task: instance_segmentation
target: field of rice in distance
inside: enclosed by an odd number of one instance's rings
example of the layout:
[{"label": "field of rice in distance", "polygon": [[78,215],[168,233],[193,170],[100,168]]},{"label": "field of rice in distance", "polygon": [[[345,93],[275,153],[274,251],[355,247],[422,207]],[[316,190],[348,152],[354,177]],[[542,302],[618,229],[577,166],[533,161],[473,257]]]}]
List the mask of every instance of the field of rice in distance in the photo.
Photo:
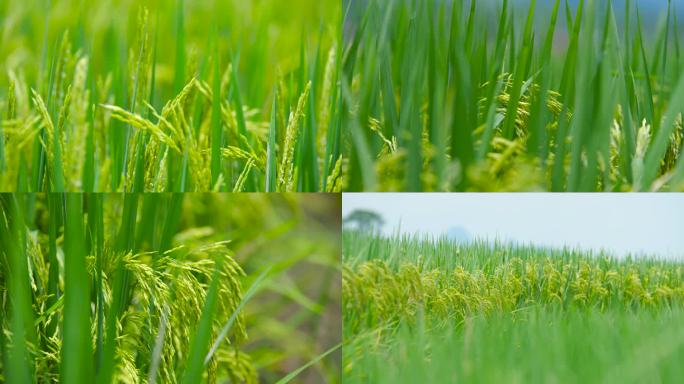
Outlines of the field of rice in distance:
[{"label": "field of rice in distance", "polygon": [[174,0],[117,1],[45,0],[3,0],[0,4],[0,192],[78,191],[126,192],[247,191],[340,191],[342,171],[338,75],[341,52],[340,6],[333,0],[258,1]]},{"label": "field of rice in distance", "polygon": [[594,0],[564,1],[486,1],[349,0],[345,23],[345,53],[341,78],[346,160],[344,191],[622,191],[683,190],[684,186],[682,115],[684,108],[684,61],[681,56],[683,32],[678,3],[626,1],[619,2]]},{"label": "field of rice in distance", "polygon": [[43,383],[264,383],[340,383],[341,324],[339,195],[249,194],[0,194],[0,382],[18,384]]},{"label": "field of rice in distance", "polygon": [[677,382],[684,374],[684,328],[684,263],[650,258],[617,259],[604,253],[477,241],[465,244],[446,239],[406,235],[383,236],[344,230],[343,235],[343,381],[351,383],[483,382],[545,383],[564,382],[602,383]]}]

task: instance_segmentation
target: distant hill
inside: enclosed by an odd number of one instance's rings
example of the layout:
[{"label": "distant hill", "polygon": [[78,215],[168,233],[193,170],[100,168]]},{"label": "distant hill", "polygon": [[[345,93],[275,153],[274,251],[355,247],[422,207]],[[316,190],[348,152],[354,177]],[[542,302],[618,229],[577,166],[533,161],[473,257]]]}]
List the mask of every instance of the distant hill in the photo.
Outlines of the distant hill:
[{"label": "distant hill", "polygon": [[462,227],[454,226],[449,229],[446,234],[448,238],[455,241],[463,243],[469,242],[473,240],[472,236],[467,230]]}]

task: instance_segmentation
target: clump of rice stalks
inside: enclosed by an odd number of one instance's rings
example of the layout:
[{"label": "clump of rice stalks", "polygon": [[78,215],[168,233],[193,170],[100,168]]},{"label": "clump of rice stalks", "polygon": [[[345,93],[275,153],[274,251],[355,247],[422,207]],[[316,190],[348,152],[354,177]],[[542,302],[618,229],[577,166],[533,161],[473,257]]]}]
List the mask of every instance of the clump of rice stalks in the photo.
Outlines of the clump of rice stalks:
[{"label": "clump of rice stalks", "polygon": [[[16,250],[27,257],[30,274],[24,276],[4,267],[2,289],[9,297],[16,298],[16,290],[5,284],[8,278],[30,281],[29,301],[38,318],[32,331],[36,336],[35,341],[28,345],[32,356],[24,365],[37,367],[34,374],[38,381],[52,381],[57,377],[65,378],[66,372],[59,370],[60,364],[70,358],[80,361],[84,372],[91,367],[97,368],[82,378],[95,374],[100,380],[132,383],[147,379],[153,363],[156,375],[149,379],[174,383],[179,373],[187,369],[189,347],[197,332],[197,327],[210,294],[209,285],[217,284],[214,300],[218,303],[209,328],[215,340],[223,322],[233,314],[238,314],[230,333],[231,345],[224,344],[223,360],[232,359],[232,364],[244,368],[234,371],[226,371],[227,366],[214,357],[206,365],[206,376],[210,378],[229,376],[238,381],[252,383],[257,381],[249,356],[235,350],[247,337],[243,315],[237,311],[242,299],[242,279],[244,272],[234,259],[226,243],[215,243],[189,248],[182,245],[168,250],[161,249],[139,253],[117,249],[115,238],[102,231],[105,227],[102,206],[98,198],[88,199],[90,217],[75,217],[78,207],[64,211],[60,208],[65,200],[54,194],[39,203],[50,205],[37,208],[40,216],[48,215],[47,233],[40,227],[32,230],[30,222],[23,224],[16,209],[24,199],[5,194],[2,200],[3,233],[11,228],[21,234],[19,238],[4,237],[2,255],[5,261]],[[85,321],[87,328],[78,330],[81,338],[96,346],[95,361],[89,356],[71,356],[65,334],[63,342],[61,334],[77,321]],[[84,284],[97,287],[93,296],[80,296],[86,306],[85,319],[75,317],[68,307],[78,299],[70,284],[77,278]],[[80,276],[68,266],[78,257],[74,252],[74,245],[87,252],[82,253]],[[25,341],[15,333],[6,342],[14,346]],[[88,316],[93,306],[95,315],[92,325]],[[69,228],[80,224],[80,231],[74,233]],[[93,231],[87,240],[85,228]]]},{"label": "clump of rice stalks", "polygon": [[[684,100],[684,65],[675,53],[681,51],[681,30],[670,4],[652,36],[646,33],[637,2],[627,1],[624,15],[617,15],[612,3],[588,0],[573,8],[559,0],[548,3],[530,1],[526,17],[520,17],[521,5],[506,1],[498,8],[483,2],[429,2],[413,0],[393,2],[371,1],[352,4],[348,14],[346,44],[342,78],[344,97],[341,103],[345,113],[345,148],[349,164],[345,169],[348,191],[452,191],[527,190],[582,191],[678,190],[684,177],[684,163],[681,158],[681,106]],[[645,120],[654,138],[639,148],[639,128]],[[497,19],[496,30],[492,30],[492,19]]]},{"label": "clump of rice stalks", "polygon": [[[412,237],[396,237],[386,238],[353,233],[345,233],[345,268],[343,278],[343,292],[347,331],[354,333],[363,330],[366,324],[383,325],[414,321],[419,311],[425,317],[446,322],[459,321],[471,316],[514,311],[526,306],[555,307],[568,311],[586,309],[604,311],[613,308],[651,309],[684,308],[684,268],[681,264],[643,260],[618,261],[606,255],[594,255],[568,249],[558,250],[481,242],[463,245],[444,240],[434,241]],[[368,249],[363,243],[372,245]]]},{"label": "clump of rice stalks", "polygon": [[[0,191],[80,191],[173,192],[198,191],[340,191],[340,180],[340,110],[334,106],[341,94],[338,85],[340,46],[335,23],[339,10],[323,2],[305,1],[292,8],[301,13],[287,25],[272,13],[278,6],[272,0],[246,10],[239,1],[218,3],[203,1],[186,6],[179,0],[175,7],[138,8],[134,2],[124,1],[118,10],[107,9],[104,1],[77,7],[83,10],[53,27],[48,17],[45,48],[27,46],[26,34],[40,36],[8,22],[2,40],[14,43],[0,49],[0,105],[4,106],[0,126]],[[12,0],[8,6],[12,12],[43,19],[43,14]],[[294,28],[306,30],[321,23],[330,27],[315,34],[302,33]],[[116,25],[132,24],[129,40]],[[266,167],[269,152],[280,167]],[[177,21],[173,31],[160,19]],[[60,13],[60,7],[48,5],[46,12]],[[138,15],[131,22],[115,15]],[[275,30],[289,35],[272,39]],[[288,50],[275,43],[287,40]],[[52,37],[52,29],[60,30],[59,38]],[[274,186],[267,185],[270,179],[279,180]],[[211,20],[198,26],[196,20]],[[268,108],[275,98],[276,109]]]},{"label": "clump of rice stalks", "polygon": [[644,270],[637,264],[626,264],[608,268],[597,261],[591,262],[565,263],[561,260],[547,258],[526,262],[519,258],[513,258],[487,273],[480,269],[468,271],[458,267],[451,271],[435,269],[422,271],[412,264],[402,264],[396,271],[381,261],[366,262],[353,269],[346,268],[344,276],[345,310],[353,321],[346,323],[351,332],[366,323],[383,324],[392,323],[399,320],[412,321],[421,310],[429,317],[446,321],[458,321],[471,316],[501,312],[509,312],[525,306],[557,305],[572,308],[588,308],[605,310],[610,306],[636,308],[676,308],[684,306],[684,271],[681,267],[671,270],[655,267]]}]

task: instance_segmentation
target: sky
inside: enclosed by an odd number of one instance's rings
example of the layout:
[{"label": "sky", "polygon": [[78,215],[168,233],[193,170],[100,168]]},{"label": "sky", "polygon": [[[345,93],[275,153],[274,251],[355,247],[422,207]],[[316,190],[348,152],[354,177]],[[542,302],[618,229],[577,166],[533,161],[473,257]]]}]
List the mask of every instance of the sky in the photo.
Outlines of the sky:
[{"label": "sky", "polygon": [[391,233],[400,227],[402,232],[438,235],[445,234],[454,229],[464,230],[475,238],[500,239],[549,246],[571,246],[586,249],[606,249],[620,258],[628,254],[647,254],[658,257],[684,260],[684,194],[509,194],[505,193],[489,194],[446,194],[372,193],[354,194],[344,193],[343,198],[343,216],[356,209],[368,209],[381,214],[385,221],[384,232]]}]

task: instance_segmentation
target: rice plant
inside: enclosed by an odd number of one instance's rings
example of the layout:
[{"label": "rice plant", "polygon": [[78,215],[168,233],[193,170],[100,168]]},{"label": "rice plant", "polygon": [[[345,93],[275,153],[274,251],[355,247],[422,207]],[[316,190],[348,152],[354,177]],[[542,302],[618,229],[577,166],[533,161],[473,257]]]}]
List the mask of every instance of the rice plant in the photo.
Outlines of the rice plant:
[{"label": "rice plant", "polygon": [[615,8],[612,1],[581,0],[570,5],[568,1],[529,2],[526,10],[516,1],[466,1],[370,0],[346,2],[345,49],[341,79],[346,163],[344,189],[351,191],[495,191],[499,190],[600,191],[634,191],[683,190],[684,182],[682,114],[684,107],[684,63],[681,58],[683,32],[674,3],[661,1],[665,10],[657,21],[644,21],[641,2],[626,0],[624,7]]},{"label": "rice plant", "polygon": [[0,191],[38,192],[93,191],[159,192],[214,191],[339,191],[341,187],[340,124],[338,74],[342,34],[338,29],[340,10],[330,1],[299,0],[286,5],[276,1],[155,0],[110,2],[69,0],[56,2],[7,0],[0,7],[0,166]]},{"label": "rice plant", "polygon": [[[264,381],[339,382],[339,359],[334,356],[340,336],[329,319],[339,301],[337,237],[334,218],[339,199],[332,197],[309,198],[319,219],[314,221],[310,213],[302,212],[300,199],[295,196],[241,195],[130,194],[122,195],[50,194],[0,194],[0,271],[2,356],[0,380],[10,383],[58,382],[79,383],[177,383],[221,382],[256,383]],[[296,336],[296,340],[283,340],[282,333]],[[305,238],[311,233],[318,233],[315,240]],[[216,209],[226,213],[217,219]]]},{"label": "rice plant", "polygon": [[[584,251],[570,248],[558,249],[484,241],[461,243],[448,239],[406,235],[388,236],[345,230],[343,237],[344,380],[351,382],[521,382],[578,381],[589,382],[622,381],[633,382],[645,377],[659,377],[664,382],[674,382],[683,373],[679,362],[684,355],[684,335],[678,326],[684,316],[684,263],[634,255],[622,260],[603,252]],[[653,355],[642,361],[641,355]]]}]

